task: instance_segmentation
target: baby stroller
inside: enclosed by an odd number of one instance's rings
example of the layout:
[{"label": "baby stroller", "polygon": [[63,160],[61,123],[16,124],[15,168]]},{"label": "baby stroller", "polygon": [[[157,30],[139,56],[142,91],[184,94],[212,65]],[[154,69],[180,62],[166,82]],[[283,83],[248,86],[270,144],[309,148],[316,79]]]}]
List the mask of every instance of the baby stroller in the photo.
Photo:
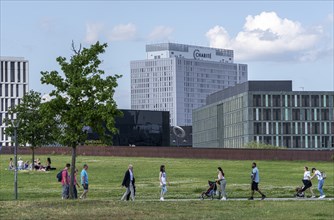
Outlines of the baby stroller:
[{"label": "baby stroller", "polygon": [[304,198],[305,196],[303,189],[303,187],[296,187],[295,191],[296,191],[295,197],[300,198]]},{"label": "baby stroller", "polygon": [[312,185],[311,181],[303,180],[302,181],[304,185],[301,187],[296,187],[295,191],[296,191],[295,197],[304,198],[305,196],[305,195],[304,191],[311,187],[312,187]]},{"label": "baby stroller", "polygon": [[208,191],[206,191],[201,194],[201,197],[202,201],[205,197],[209,198],[210,196],[211,200],[212,200],[216,194],[217,190],[217,187],[216,182],[208,180],[208,182],[209,188],[206,190]]}]

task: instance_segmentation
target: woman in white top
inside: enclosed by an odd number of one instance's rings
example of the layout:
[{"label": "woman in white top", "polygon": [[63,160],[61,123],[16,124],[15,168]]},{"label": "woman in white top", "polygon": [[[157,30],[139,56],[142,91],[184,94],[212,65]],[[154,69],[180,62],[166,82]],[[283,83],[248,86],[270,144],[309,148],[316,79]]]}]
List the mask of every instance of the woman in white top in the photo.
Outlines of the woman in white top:
[{"label": "woman in white top", "polygon": [[302,192],[307,191],[305,190],[310,189],[310,191],[312,195],[311,199],[312,198],[315,198],[315,196],[312,189],[312,184],[310,179],[311,179],[310,171],[309,171],[307,166],[305,166],[304,169],[304,174],[302,182],[303,182],[304,186],[301,191]]},{"label": "woman in white top", "polygon": [[163,165],[161,165],[160,168],[159,178],[161,190],[160,197],[160,201],[164,201],[164,195],[165,195],[167,191],[167,187],[166,184],[168,183],[169,186],[169,182],[167,180],[167,176],[165,170],[165,166]]},{"label": "woman in white top", "polygon": [[220,200],[226,200],[226,193],[225,189],[226,185],[226,180],[224,176],[224,173],[221,167],[218,167],[217,169],[218,175],[218,179],[215,180],[218,182],[219,182],[221,191],[222,199]]},{"label": "woman in white top", "polygon": [[325,195],[322,188],[323,188],[324,182],[324,180],[321,172],[315,168],[312,168],[313,177],[312,175],[311,179],[313,179],[316,175],[318,179],[318,189],[320,193],[319,199],[325,198]]}]

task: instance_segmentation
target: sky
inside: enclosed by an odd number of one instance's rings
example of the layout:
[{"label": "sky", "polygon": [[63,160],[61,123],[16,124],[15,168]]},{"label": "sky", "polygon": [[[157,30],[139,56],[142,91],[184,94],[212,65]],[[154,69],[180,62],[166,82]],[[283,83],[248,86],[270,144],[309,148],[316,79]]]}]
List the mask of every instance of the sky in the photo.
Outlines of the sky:
[{"label": "sky", "polygon": [[108,44],[106,51],[101,57],[103,61],[102,67],[108,75],[119,74],[123,75],[116,90],[115,99],[119,108],[131,109],[130,91],[130,61],[146,59],[145,44],[171,42],[202,46],[207,46],[234,50],[235,63],[243,63],[248,65],[248,80],[293,80],[293,90],[316,91],[334,91],[333,51],[334,1],[176,1],[28,1],[0,0],[0,55],[23,57],[29,61],[29,88],[42,93],[49,93],[53,87],[40,84],[41,71],[60,70],[56,60],[59,55],[70,58],[72,54],[71,45],[72,40],[78,45],[88,47],[97,41]]}]

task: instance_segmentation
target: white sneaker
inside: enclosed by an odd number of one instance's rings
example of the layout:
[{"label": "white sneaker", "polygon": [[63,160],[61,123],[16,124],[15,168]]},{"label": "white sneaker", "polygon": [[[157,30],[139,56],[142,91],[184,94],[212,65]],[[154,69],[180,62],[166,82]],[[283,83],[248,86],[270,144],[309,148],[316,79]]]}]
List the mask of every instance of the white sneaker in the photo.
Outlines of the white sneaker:
[{"label": "white sneaker", "polygon": [[162,197],[161,196],[160,201],[164,201],[164,198]]},{"label": "white sneaker", "polygon": [[222,197],[221,201],[222,200],[226,200],[226,197]]},{"label": "white sneaker", "polygon": [[314,195],[312,195],[311,198],[316,198],[316,196]]},{"label": "white sneaker", "polygon": [[323,196],[319,196],[319,199],[322,199],[326,197],[325,195],[321,195]]}]

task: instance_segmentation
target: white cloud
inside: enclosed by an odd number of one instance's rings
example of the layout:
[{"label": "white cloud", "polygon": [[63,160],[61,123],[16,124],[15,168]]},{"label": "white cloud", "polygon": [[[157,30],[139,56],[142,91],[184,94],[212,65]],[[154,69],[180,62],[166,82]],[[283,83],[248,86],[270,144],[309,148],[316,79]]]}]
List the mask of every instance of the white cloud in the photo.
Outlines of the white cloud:
[{"label": "white cloud", "polygon": [[117,41],[130,40],[135,38],[137,30],[135,25],[131,23],[127,23],[129,24],[120,24],[114,27],[108,35],[108,39],[111,41]]},{"label": "white cloud", "polygon": [[150,40],[168,40],[173,31],[173,28],[164,26],[156,26],[149,35],[148,38]]},{"label": "white cloud", "polygon": [[103,29],[104,25],[99,23],[87,23],[86,26],[86,31],[85,42],[89,43],[90,44],[96,43],[97,40],[98,42],[99,36],[100,34]]},{"label": "white cloud", "polygon": [[[235,50],[235,56],[237,60],[291,60],[307,61],[317,59],[319,54],[321,54],[321,40],[324,34],[323,28],[319,26],[305,29],[299,22],[290,20],[285,18],[281,18],[274,12],[262,12],[261,14],[254,16],[250,15],[246,17],[246,21],[242,30],[233,38],[231,38],[226,30],[220,26],[216,26],[210,29],[206,34],[206,36],[210,43],[210,46],[214,47],[231,49]],[[324,48],[324,50],[328,50],[328,48]]]}]

